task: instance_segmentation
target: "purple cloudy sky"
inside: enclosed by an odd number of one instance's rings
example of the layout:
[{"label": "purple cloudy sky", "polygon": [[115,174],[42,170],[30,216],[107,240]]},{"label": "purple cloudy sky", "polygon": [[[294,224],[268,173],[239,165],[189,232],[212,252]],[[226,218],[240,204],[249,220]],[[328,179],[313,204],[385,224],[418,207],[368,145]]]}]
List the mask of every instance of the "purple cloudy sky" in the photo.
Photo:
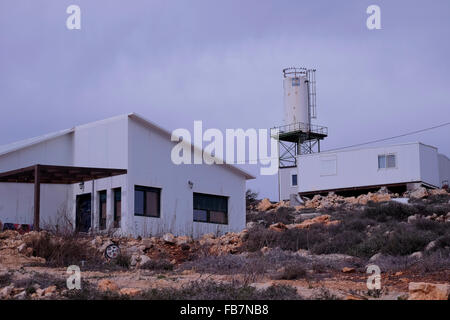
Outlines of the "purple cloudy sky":
[{"label": "purple cloudy sky", "polygon": [[[330,136],[321,146],[328,149],[390,136],[450,121],[450,1],[375,0],[309,1],[221,0],[198,1],[36,0],[1,0],[0,8],[0,145],[127,112],[137,112],[170,130],[181,127],[192,130],[193,120],[203,120],[205,128],[269,128],[282,123],[282,68],[289,66],[305,66],[317,69],[318,115],[317,124],[328,126]],[[437,147],[450,157],[450,126],[386,143],[420,141]],[[270,175],[249,183],[249,187],[275,199],[277,194],[276,177]],[[66,29],[66,8],[72,4],[80,5],[82,12],[82,29],[76,32]],[[366,27],[366,7],[377,3],[382,9],[382,30],[369,31]],[[258,174],[257,168],[246,166],[247,170]]]}]

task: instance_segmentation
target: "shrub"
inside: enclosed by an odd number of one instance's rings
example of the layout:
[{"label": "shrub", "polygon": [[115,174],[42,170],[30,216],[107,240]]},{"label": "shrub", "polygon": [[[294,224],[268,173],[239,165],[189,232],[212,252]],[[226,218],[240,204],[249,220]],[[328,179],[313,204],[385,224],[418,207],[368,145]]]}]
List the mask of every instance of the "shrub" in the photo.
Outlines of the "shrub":
[{"label": "shrub", "polygon": [[226,283],[218,283],[210,280],[208,281],[200,281],[192,282],[184,286],[180,289],[168,288],[152,289],[144,293],[140,298],[148,300],[288,300],[301,299],[296,290],[289,286],[272,286],[266,289],[259,290],[255,288],[238,282]]},{"label": "shrub", "polygon": [[371,204],[364,209],[363,214],[367,218],[375,220],[379,222],[385,222],[389,220],[395,220],[400,221],[405,219],[409,216],[417,214],[418,210],[414,206],[408,205],[403,204],[395,202],[389,202],[385,203],[379,203]]},{"label": "shrub", "polygon": [[290,224],[294,222],[294,214],[295,210],[293,208],[285,207],[280,207],[274,212],[269,213],[265,212],[259,212],[255,214],[251,214],[247,215],[247,222],[262,222],[266,228],[272,224],[280,222],[286,224]]},{"label": "shrub", "polygon": [[33,255],[39,257],[46,259],[46,265],[54,267],[64,267],[75,264],[75,265],[79,265],[81,261],[102,261],[97,251],[93,248],[87,246],[77,239],[76,235],[67,235],[60,237],[52,237],[50,233],[43,232],[36,236],[31,237],[26,240],[27,246],[33,248]]},{"label": "shrub", "polygon": [[258,194],[257,192],[253,192],[251,189],[247,189],[246,192],[246,205],[247,209],[249,209],[255,205],[257,204],[258,200],[257,201]]},{"label": "shrub", "polygon": [[298,279],[305,278],[307,274],[306,270],[302,264],[291,263],[287,265],[286,265],[284,269],[284,270],[280,276],[280,279],[289,280],[293,280]]},{"label": "shrub", "polygon": [[434,236],[431,232],[423,231],[421,232],[408,226],[406,227],[397,227],[391,235],[387,238],[385,243],[381,251],[383,253],[393,255],[406,255],[410,254],[414,252],[423,250],[428,243],[433,240]]},{"label": "shrub", "polygon": [[173,270],[173,265],[168,260],[164,259],[159,259],[161,260],[150,260],[140,266],[141,269],[152,270],[164,270],[169,271]]},{"label": "shrub", "polygon": [[123,268],[128,269],[130,269],[129,268],[131,264],[131,256],[127,254],[123,253],[119,253],[119,255],[113,260],[115,264]]},{"label": "shrub", "polygon": [[10,285],[12,281],[12,274],[9,272],[4,273],[0,274],[0,288],[6,286]]}]

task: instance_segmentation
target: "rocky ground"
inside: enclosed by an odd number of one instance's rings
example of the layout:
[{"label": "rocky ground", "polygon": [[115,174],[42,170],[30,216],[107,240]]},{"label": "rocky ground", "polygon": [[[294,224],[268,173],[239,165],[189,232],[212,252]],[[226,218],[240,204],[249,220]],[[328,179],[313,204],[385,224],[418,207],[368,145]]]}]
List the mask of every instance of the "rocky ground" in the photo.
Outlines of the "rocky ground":
[{"label": "rocky ground", "polygon": [[[0,299],[254,299],[450,299],[450,195],[444,190],[419,189],[402,195],[391,194],[384,190],[355,197],[343,197],[331,194],[325,197],[317,196],[307,200],[304,205],[291,208],[287,202],[273,203],[267,199],[250,201],[247,216],[247,228],[240,233],[229,233],[222,236],[211,234],[195,239],[185,236],[176,237],[170,234],[148,238],[116,238],[107,235],[87,236],[49,233],[45,231],[20,234],[15,231],[0,232]],[[81,271],[81,289],[68,290],[67,285],[67,268],[71,265],[78,265]],[[380,267],[380,288],[367,289],[368,276],[367,268],[370,264]],[[105,250],[110,244],[118,244],[121,254],[115,259],[106,259]]]}]

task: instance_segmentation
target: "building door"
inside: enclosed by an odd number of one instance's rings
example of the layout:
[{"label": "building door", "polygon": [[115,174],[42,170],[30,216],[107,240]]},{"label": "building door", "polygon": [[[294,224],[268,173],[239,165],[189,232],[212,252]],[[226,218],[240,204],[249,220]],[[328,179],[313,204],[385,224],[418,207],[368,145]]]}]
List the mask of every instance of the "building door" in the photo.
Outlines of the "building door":
[{"label": "building door", "polygon": [[91,194],[77,195],[76,202],[76,232],[88,232],[91,226]]}]

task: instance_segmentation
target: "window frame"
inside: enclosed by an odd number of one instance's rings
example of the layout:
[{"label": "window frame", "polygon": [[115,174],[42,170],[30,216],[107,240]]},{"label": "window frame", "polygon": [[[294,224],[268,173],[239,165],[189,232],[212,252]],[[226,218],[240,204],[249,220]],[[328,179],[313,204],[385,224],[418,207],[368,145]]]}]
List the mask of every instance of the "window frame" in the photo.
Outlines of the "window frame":
[{"label": "window frame", "polygon": [[[144,192],[144,200],[143,198],[144,203],[143,214],[140,214],[136,213],[136,198],[135,199],[134,206],[134,214],[135,216],[152,218],[161,218],[161,198],[162,188],[152,187],[145,186],[135,185],[134,190],[134,198],[135,196],[136,197],[136,191],[140,191]],[[158,215],[156,216],[150,215],[146,215],[147,207],[147,192],[150,192],[157,193],[158,197],[157,196],[158,201],[157,208]]]},{"label": "window frame", "polygon": [[121,211],[120,218],[118,221],[117,216],[117,203],[118,201],[116,195],[118,193],[120,193],[120,202],[122,206],[122,188],[120,187],[117,188],[115,188],[112,190],[113,196],[113,224],[114,228],[119,228],[121,227],[122,209]]},{"label": "window frame", "polygon": [[[99,210],[98,214],[99,220],[99,230],[106,230],[107,226],[107,191],[105,190],[101,190],[99,191],[98,192],[98,206]],[[104,215],[105,213],[104,225],[102,225],[102,206],[103,202],[105,205],[105,210]],[[104,196],[104,203],[102,200],[102,196]]]},{"label": "window frame", "polygon": [[[291,187],[297,187],[298,185],[298,174],[296,173],[291,173]],[[293,183],[293,179],[295,175],[296,179],[295,177],[296,180],[296,184]]]},{"label": "window frame", "polygon": [[[378,154],[377,159],[377,164],[378,170],[382,170],[397,169],[398,167],[398,160],[397,153],[393,152],[395,153],[392,153]],[[388,156],[392,156],[394,157],[395,165],[391,167],[388,167]],[[380,157],[384,157],[384,162],[385,166],[384,167],[380,167]]]},{"label": "window frame", "polygon": [[[194,192],[192,197],[193,201],[193,222],[202,223],[216,224],[223,225],[228,225],[229,223],[229,217],[228,213],[229,209],[229,197],[227,196],[218,195],[202,193]],[[196,195],[209,197],[214,198],[222,199],[226,200],[226,210],[225,212],[221,211],[204,209],[205,208],[196,208],[195,205],[195,197]],[[224,213],[226,218],[226,222],[225,223],[217,222],[212,222],[210,219],[210,213],[211,211]],[[206,221],[200,220],[195,220],[194,216],[194,212],[195,210],[199,210],[206,211]]]}]

